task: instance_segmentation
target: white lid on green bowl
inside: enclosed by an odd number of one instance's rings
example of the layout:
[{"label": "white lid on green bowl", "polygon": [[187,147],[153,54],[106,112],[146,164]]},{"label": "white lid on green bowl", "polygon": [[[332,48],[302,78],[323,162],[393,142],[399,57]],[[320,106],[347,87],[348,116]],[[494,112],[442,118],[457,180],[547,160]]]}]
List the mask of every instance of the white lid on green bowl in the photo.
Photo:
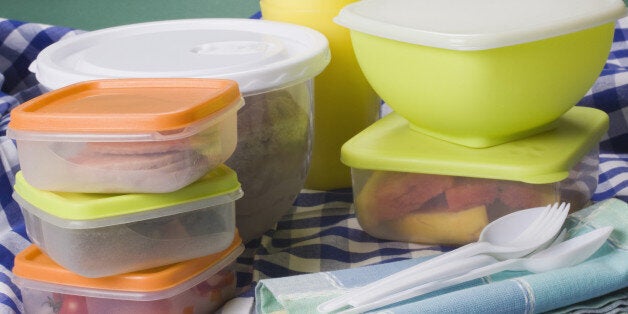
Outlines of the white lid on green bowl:
[{"label": "white lid on green bowl", "polygon": [[376,36],[414,44],[456,50],[481,50],[502,47],[535,41],[566,34],[613,22],[627,14],[623,0],[459,0],[363,0],[346,5],[334,20],[338,24],[356,31]]},{"label": "white lid on green bowl", "polygon": [[282,88],[308,80],[319,74],[328,64],[331,58],[326,37],[317,31],[306,27],[285,23],[252,19],[209,18],[176,20],[141,23],[108,28],[84,33],[58,41],[44,49],[30,67],[41,84],[50,89],[56,89],[83,81],[111,78],[152,78],[159,77],[212,78],[231,79],[237,81],[241,91],[245,96]]},{"label": "white lid on green bowl", "polygon": [[598,141],[608,129],[609,118],[605,112],[592,108],[576,106],[559,118],[555,129],[517,140],[485,148],[471,148],[437,139],[410,129],[407,120],[393,112],[362,131],[344,144],[341,150],[341,161],[349,167],[361,169],[405,172],[517,181],[535,184],[555,183],[567,178],[570,170],[598,145]]}]

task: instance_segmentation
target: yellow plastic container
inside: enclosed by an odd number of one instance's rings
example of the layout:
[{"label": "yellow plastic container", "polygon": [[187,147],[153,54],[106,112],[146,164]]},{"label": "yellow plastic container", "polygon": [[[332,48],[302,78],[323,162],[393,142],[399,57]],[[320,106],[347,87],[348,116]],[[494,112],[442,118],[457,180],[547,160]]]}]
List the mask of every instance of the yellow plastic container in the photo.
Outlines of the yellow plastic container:
[{"label": "yellow plastic container", "polygon": [[521,209],[542,206],[559,201],[570,202],[572,210],[578,210],[587,205],[597,185],[598,173],[598,141],[608,128],[608,115],[600,110],[576,106],[560,118],[555,129],[526,138],[483,149],[470,148],[434,138],[409,129],[407,120],[393,112],[350,140],[343,146],[342,161],[352,168],[354,207],[358,221],[365,232],[382,239],[430,244],[464,244],[476,241],[481,230],[490,222],[502,216]]},{"label": "yellow plastic container", "polygon": [[508,0],[503,1],[473,0],[436,1],[420,0],[365,0],[345,7],[335,19],[337,23],[351,29],[351,37],[358,62],[371,85],[392,109],[410,121],[412,128],[426,134],[455,143],[473,147],[487,147],[524,137],[555,127],[555,121],[579,101],[596,80],[608,56],[612,42],[615,20],[627,14],[622,0],[534,0],[530,1]]},{"label": "yellow plastic container", "polygon": [[237,113],[243,102],[236,81],[226,80],[173,78],[169,79],[125,79],[90,81],[72,85],[44,94],[13,109],[7,133],[10,138],[16,140],[20,164],[25,179],[37,189],[67,192],[100,193],[169,193],[187,186],[227,160],[235,150],[237,142]]},{"label": "yellow plastic container", "polygon": [[306,188],[326,190],[351,186],[350,169],[340,162],[340,149],[343,143],[379,118],[380,99],[372,89],[362,73],[356,60],[351,43],[350,35],[347,29],[333,23],[332,19],[337,15],[341,8],[356,0],[261,0],[260,5],[263,19],[286,22],[310,27],[327,36],[332,57],[330,63],[324,71],[314,79],[314,133],[310,167],[305,183]]},{"label": "yellow plastic container", "polygon": [[229,247],[218,253],[166,266],[113,276],[97,278],[86,278],[71,272],[55,263],[34,244],[16,255],[13,271],[16,276],[15,281],[21,291],[25,313],[138,313],[164,314],[177,313],[210,313],[217,310],[223,303],[236,296],[236,283],[233,265],[244,249],[237,235]]}]

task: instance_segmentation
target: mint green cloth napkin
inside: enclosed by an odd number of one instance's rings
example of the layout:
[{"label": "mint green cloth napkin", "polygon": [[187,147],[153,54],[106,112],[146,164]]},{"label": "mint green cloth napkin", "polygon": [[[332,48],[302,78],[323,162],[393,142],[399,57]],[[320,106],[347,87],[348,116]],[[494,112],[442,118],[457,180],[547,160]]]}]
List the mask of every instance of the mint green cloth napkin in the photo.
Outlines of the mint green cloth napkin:
[{"label": "mint green cloth napkin", "polygon": [[[386,313],[536,313],[553,310],[560,312],[560,309],[569,306],[569,310],[574,310],[579,302],[606,295],[628,287],[628,204],[618,199],[609,199],[590,206],[570,215],[565,224],[569,237],[573,237],[603,226],[613,226],[614,230],[609,239],[594,256],[579,265],[538,274],[526,272],[503,272],[454,287],[392,305],[385,308]],[[350,288],[361,286],[407,267],[422,262],[423,258],[335,271],[261,280],[257,285],[255,292],[257,313],[317,313],[316,308],[320,303],[345,293]]]}]

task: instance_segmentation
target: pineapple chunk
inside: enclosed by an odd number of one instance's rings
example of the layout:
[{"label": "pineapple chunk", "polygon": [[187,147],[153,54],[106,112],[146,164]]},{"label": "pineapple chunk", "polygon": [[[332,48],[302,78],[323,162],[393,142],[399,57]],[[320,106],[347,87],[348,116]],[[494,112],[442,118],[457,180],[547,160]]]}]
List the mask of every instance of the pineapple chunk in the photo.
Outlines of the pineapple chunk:
[{"label": "pineapple chunk", "polygon": [[390,222],[387,227],[391,228],[391,232],[396,233],[398,239],[412,242],[428,244],[466,244],[477,240],[481,231],[488,223],[488,216],[485,206],[478,206],[463,210],[454,212],[445,210],[432,212],[419,212],[408,214],[403,218]]}]

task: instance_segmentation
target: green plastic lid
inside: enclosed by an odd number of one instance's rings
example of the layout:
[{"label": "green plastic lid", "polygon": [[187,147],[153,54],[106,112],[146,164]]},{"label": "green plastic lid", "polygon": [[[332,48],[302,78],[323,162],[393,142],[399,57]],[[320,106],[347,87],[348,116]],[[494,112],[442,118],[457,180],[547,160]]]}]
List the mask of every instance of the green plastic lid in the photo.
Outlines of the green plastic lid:
[{"label": "green plastic lid", "polygon": [[410,129],[407,121],[395,113],[391,113],[364,130],[345,143],[341,151],[341,161],[352,168],[362,169],[434,174],[506,180],[538,184],[558,182],[568,177],[569,171],[589,152],[595,147],[602,136],[608,129],[608,115],[601,110],[584,107],[574,107],[557,120],[557,128],[530,137],[487,148],[471,148],[451,143],[431,137]]},{"label": "green plastic lid", "polygon": [[201,179],[179,190],[168,193],[107,194],[56,192],[39,190],[27,183],[21,172],[17,173],[13,196],[22,207],[51,223],[61,227],[78,229],[101,227],[172,215],[184,212],[191,211],[235,201],[243,195],[235,171],[224,165],[220,165]]}]

